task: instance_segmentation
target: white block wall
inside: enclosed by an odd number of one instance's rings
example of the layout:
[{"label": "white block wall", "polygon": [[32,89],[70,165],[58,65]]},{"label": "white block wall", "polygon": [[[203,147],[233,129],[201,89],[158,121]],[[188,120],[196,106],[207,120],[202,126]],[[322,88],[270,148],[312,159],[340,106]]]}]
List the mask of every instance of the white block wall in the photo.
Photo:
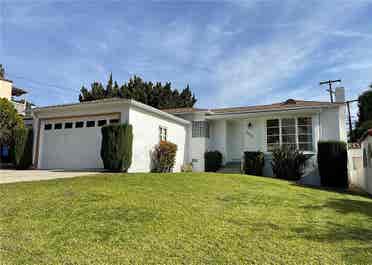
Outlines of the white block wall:
[{"label": "white block wall", "polygon": [[166,127],[168,136],[167,140],[173,143],[177,144],[178,150],[177,149],[176,161],[174,169],[174,172],[179,172],[182,166],[185,162],[185,149],[187,129],[187,125],[183,125],[152,113],[147,112],[135,106],[130,106],[129,111],[129,122],[133,127],[133,149],[132,164],[128,172],[149,172],[151,169],[151,154],[155,147],[159,142],[159,126]]},{"label": "white block wall", "polygon": [[371,194],[372,194],[372,159],[369,152],[372,152],[372,136],[368,136],[361,144],[361,148],[357,149],[348,149],[348,161],[349,179],[349,183],[360,188]]}]

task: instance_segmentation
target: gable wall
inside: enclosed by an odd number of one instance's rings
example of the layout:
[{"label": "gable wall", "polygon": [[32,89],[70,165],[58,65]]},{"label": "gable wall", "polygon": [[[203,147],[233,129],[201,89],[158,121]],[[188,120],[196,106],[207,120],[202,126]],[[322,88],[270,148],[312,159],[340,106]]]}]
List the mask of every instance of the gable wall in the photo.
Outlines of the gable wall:
[{"label": "gable wall", "polygon": [[159,127],[161,126],[167,128],[167,140],[173,143],[177,144],[176,162],[174,168],[174,172],[178,172],[181,170],[181,166],[186,163],[186,149],[185,149],[187,133],[187,125],[177,123],[171,120],[143,110],[137,107],[131,105],[129,108],[129,122],[133,127],[133,149],[132,164],[128,172],[149,172],[152,166],[151,163],[152,162],[151,158],[154,148],[159,142]]}]

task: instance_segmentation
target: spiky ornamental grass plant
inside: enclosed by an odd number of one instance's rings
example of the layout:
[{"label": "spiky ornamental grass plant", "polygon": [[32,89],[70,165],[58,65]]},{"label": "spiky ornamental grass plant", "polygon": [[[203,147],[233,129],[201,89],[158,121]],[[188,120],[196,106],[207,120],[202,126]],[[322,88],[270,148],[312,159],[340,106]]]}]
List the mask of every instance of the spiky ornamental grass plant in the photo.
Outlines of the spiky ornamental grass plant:
[{"label": "spiky ornamental grass plant", "polygon": [[277,149],[272,152],[272,169],[275,176],[282,179],[293,180],[298,180],[302,177],[304,167],[307,157],[301,152],[295,149],[287,148],[282,147],[282,148]]}]

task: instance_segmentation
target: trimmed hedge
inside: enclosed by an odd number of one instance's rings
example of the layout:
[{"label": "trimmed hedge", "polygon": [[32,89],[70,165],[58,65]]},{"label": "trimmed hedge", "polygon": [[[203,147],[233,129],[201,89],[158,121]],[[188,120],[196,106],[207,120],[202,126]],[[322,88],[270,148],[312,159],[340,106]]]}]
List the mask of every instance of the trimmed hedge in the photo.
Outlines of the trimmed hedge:
[{"label": "trimmed hedge", "polygon": [[11,149],[12,151],[12,156],[14,165],[16,169],[28,169],[32,164],[33,139],[33,133],[32,129],[26,128],[17,128],[13,130],[13,145]]},{"label": "trimmed hedge", "polygon": [[293,180],[296,181],[300,179],[303,173],[304,166],[306,161],[309,158],[301,152],[297,150],[285,148],[281,148],[273,151],[272,154],[272,168],[274,175],[278,178],[289,180]]},{"label": "trimmed hedge", "polygon": [[250,175],[262,176],[263,172],[264,162],[265,164],[264,153],[262,152],[247,152],[244,152],[244,154],[243,173]]},{"label": "trimmed hedge", "polygon": [[161,141],[155,148],[155,149],[152,156],[152,172],[163,173],[165,173],[172,172],[175,162],[176,159],[177,145],[173,143],[166,141]]},{"label": "trimmed hedge", "polygon": [[132,160],[132,145],[133,139],[132,126],[128,124],[110,124],[112,125],[103,126],[101,129],[102,134],[101,155],[105,169],[114,171],[118,171],[127,172],[131,164]]},{"label": "trimmed hedge", "polygon": [[222,157],[223,159],[221,152],[217,151],[208,151],[204,153],[205,165],[205,171],[208,172],[215,172],[221,168],[222,164]]},{"label": "trimmed hedge", "polygon": [[319,141],[318,144],[318,156],[317,156],[319,172],[321,180],[321,184],[324,186],[347,188],[348,186],[348,180],[347,157],[347,143],[340,141]]}]

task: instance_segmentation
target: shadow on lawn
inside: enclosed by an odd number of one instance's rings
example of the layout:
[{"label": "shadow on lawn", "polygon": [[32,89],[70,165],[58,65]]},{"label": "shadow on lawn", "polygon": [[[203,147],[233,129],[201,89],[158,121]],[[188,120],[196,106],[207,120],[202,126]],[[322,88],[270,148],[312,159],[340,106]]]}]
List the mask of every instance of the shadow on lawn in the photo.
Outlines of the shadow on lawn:
[{"label": "shadow on lawn", "polygon": [[372,200],[370,201],[363,201],[357,200],[347,199],[343,198],[345,199],[332,199],[328,201],[322,205],[312,206],[307,206],[304,208],[309,209],[320,210],[326,208],[334,209],[336,211],[342,214],[357,213],[362,214],[368,217],[372,217]]},{"label": "shadow on lawn", "polygon": [[305,239],[314,241],[323,242],[328,242],[332,243],[340,241],[349,240],[354,240],[364,242],[366,243],[371,242],[372,234],[372,229],[366,228],[351,224],[346,225],[340,224],[333,222],[328,222],[320,227],[318,226],[316,227],[312,226],[296,227],[291,230],[296,233],[296,237],[301,237]]},{"label": "shadow on lawn", "polygon": [[372,195],[366,192],[359,189],[351,188],[352,189],[338,188],[328,187],[322,186],[318,186],[306,185],[298,183],[295,182],[295,183],[290,184],[292,185],[300,187],[309,189],[313,189],[322,191],[337,192],[335,193],[345,194],[356,195],[367,198],[372,199]]},{"label": "shadow on lawn", "polygon": [[[292,228],[292,231],[296,233],[296,235],[310,240],[319,241],[333,242],[345,240],[354,240],[366,242],[371,242],[372,234],[372,223],[368,221],[369,218],[372,222],[372,201],[364,201],[342,198],[344,199],[332,199],[321,205],[304,207],[305,209],[312,210],[324,210],[331,209],[343,215],[352,214],[357,214],[359,215],[354,222],[347,222],[346,215],[344,219],[337,219],[337,216],[332,219],[326,219],[324,222],[317,225],[310,226],[296,227]],[[363,215],[363,220],[360,220],[360,214]],[[338,218],[342,218],[340,214]],[[366,216],[367,220],[364,220]]]}]

